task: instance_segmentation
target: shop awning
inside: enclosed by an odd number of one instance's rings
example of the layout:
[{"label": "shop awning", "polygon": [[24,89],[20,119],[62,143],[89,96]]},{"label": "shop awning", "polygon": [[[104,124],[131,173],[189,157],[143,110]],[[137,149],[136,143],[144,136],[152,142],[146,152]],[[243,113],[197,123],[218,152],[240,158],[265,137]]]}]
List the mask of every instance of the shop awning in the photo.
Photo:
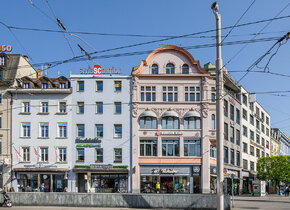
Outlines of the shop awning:
[{"label": "shop awning", "polygon": [[142,117],[153,117],[157,118],[156,114],[152,111],[145,111],[139,116]]},{"label": "shop awning", "polygon": [[48,168],[42,167],[44,168],[14,168],[13,171],[18,172],[67,172],[71,170],[68,168]]},{"label": "shop awning", "polygon": [[187,112],[184,116],[184,118],[195,117],[199,117],[200,119],[201,116],[199,112],[195,111],[191,111]]},{"label": "shop awning", "polygon": [[174,111],[167,111],[161,116],[164,117],[177,117],[178,119],[179,115]]}]

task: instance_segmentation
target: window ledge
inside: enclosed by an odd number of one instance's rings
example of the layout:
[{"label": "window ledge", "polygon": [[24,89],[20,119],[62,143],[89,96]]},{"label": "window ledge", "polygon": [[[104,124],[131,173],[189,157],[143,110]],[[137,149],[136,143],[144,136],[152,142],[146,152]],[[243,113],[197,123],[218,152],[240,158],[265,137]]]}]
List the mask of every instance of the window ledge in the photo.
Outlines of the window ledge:
[{"label": "window ledge", "polygon": [[40,161],[36,163],[40,164],[48,164],[50,162],[48,161]]},{"label": "window ledge", "polygon": [[57,161],[59,162],[56,162],[56,164],[67,164],[67,161],[61,162]]},{"label": "window ledge", "polygon": [[103,113],[94,113],[97,115],[103,115]]},{"label": "window ledge", "polygon": [[114,163],[122,163],[122,161],[114,161]]},{"label": "window ledge", "polygon": [[31,139],[31,137],[20,137],[18,138],[25,139]]},{"label": "window ledge", "polygon": [[49,137],[37,137],[37,139],[49,139]]},{"label": "window ledge", "polygon": [[55,139],[69,139],[66,137],[55,137]]},{"label": "window ledge", "polygon": [[103,163],[103,161],[95,161],[95,163]]},{"label": "window ledge", "polygon": [[29,112],[21,112],[18,114],[23,115],[31,115],[31,113]]},{"label": "window ledge", "polygon": [[77,163],[84,163],[84,160],[76,160]]},{"label": "window ledge", "polygon": [[31,163],[31,161],[21,161],[18,163]]},{"label": "window ledge", "polygon": [[59,115],[67,115],[67,112],[57,112],[54,114]]},{"label": "window ledge", "polygon": [[122,139],[122,137],[114,137],[114,139]]},{"label": "window ledge", "polygon": [[41,115],[49,115],[49,112],[39,112],[36,114]]}]

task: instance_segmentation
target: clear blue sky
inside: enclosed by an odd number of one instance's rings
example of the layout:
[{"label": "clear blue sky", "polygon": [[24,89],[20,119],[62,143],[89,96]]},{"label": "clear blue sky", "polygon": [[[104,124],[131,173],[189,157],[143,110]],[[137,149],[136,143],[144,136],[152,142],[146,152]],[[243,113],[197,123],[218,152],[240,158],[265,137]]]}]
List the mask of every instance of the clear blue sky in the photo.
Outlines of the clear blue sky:
[{"label": "clear blue sky", "polygon": [[[213,29],[215,28],[215,18],[210,8],[212,1],[206,0],[99,0],[47,0],[58,18],[62,21],[69,31],[78,31],[112,33],[152,35],[180,35]],[[12,29],[33,60],[29,60],[32,64],[72,58],[72,53],[63,34],[56,33],[25,31]],[[41,13],[26,0],[10,0],[1,2],[1,21],[10,26],[59,30],[58,25]],[[290,94],[280,93],[286,96],[258,94],[257,98],[260,103],[271,115],[272,127],[279,127],[290,135]],[[278,90],[290,90],[290,78],[260,73],[250,73],[240,82],[249,92],[256,92]],[[286,0],[256,0],[252,6],[239,23],[245,23],[259,20],[273,18],[290,2]],[[229,71],[242,71],[247,69],[255,60],[266,52],[276,41],[249,44],[240,54],[226,66]],[[160,38],[98,36],[94,35],[79,35],[86,41],[92,45],[97,51],[127,45],[159,39]],[[253,0],[225,0],[218,1],[222,18],[222,26],[230,26],[235,24]],[[115,51],[104,53],[102,55],[137,51],[152,50],[161,46],[171,44],[183,47],[204,44],[215,43],[215,38],[183,38]],[[104,67],[121,67],[125,74],[130,74],[132,67],[140,64],[141,60],[146,58],[147,54],[123,57],[100,59],[95,60]],[[290,75],[290,43],[281,46],[269,65],[270,71]],[[256,38],[283,36],[290,27],[290,18],[274,21],[263,30],[268,34],[260,35]],[[248,40],[254,37],[248,34],[256,33],[268,23],[263,23],[252,26],[235,28],[225,42],[241,40]],[[49,70],[49,77],[57,76],[58,72],[68,77],[70,72],[78,73],[80,67],[87,67],[86,62],[80,62],[60,65]],[[27,54],[8,30],[0,24],[0,44],[13,44],[13,53]],[[202,48],[188,51],[203,65],[209,61],[215,64],[215,48]],[[222,53],[225,64],[243,45],[223,46]],[[79,42],[88,52],[94,51],[78,40],[68,37],[76,55],[81,55],[80,49],[76,46]],[[53,18],[53,15],[43,0],[30,0],[44,12]],[[288,7],[278,16],[285,16],[290,14],[290,4]],[[233,73],[238,80],[244,73]],[[269,56],[259,66],[264,67],[268,60]],[[211,36],[216,34],[213,32],[201,35]],[[226,35],[229,30],[223,30],[221,35]],[[88,62],[93,66],[93,62]],[[252,70],[260,70],[256,68]]]}]

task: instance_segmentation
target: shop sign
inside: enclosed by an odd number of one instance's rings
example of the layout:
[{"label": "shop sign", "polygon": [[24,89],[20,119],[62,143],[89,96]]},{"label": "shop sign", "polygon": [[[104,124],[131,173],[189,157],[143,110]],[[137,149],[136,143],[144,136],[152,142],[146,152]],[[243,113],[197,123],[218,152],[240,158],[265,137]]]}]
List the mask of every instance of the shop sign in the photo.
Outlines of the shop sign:
[{"label": "shop sign", "polygon": [[257,129],[256,128],[256,133],[257,131],[260,135],[262,133]]},{"label": "shop sign", "polygon": [[215,166],[210,166],[210,173],[214,175],[218,174],[217,173],[217,167]]},{"label": "shop sign", "polygon": [[157,135],[182,135],[183,133],[184,132],[176,131],[157,131]]},{"label": "shop sign", "polygon": [[97,147],[101,147],[101,144],[77,144],[76,147],[86,147],[90,148]]},{"label": "shop sign", "polygon": [[25,168],[57,168],[57,165],[52,164],[48,165],[45,165],[41,163],[37,164],[27,165],[24,165]]},{"label": "shop sign", "polygon": [[112,169],[113,167],[113,165],[109,164],[103,165],[105,164],[90,164],[90,168],[93,169]]},{"label": "shop sign", "polygon": [[192,171],[193,169],[192,173],[193,171],[193,176],[200,176],[201,168],[200,166],[193,166],[193,167]]},{"label": "shop sign", "polygon": [[178,172],[173,169],[164,169],[154,168],[152,171],[153,174],[174,174]]},{"label": "shop sign", "polygon": [[97,138],[76,138],[75,141],[75,143],[83,143],[81,144],[88,143],[102,143],[100,142],[102,141]]},{"label": "shop sign", "polygon": [[233,98],[229,98],[229,101],[233,104],[235,105],[236,103],[234,99]]},{"label": "shop sign", "polygon": [[242,171],[242,176],[245,177],[249,177],[249,172]]},{"label": "shop sign", "polygon": [[122,74],[122,69],[120,68],[111,67],[109,68],[104,68],[100,65],[94,65],[94,68],[80,68],[80,74],[93,75],[111,74]]},{"label": "shop sign", "polygon": [[12,50],[12,46],[10,45],[0,45],[0,52],[6,52],[4,51],[8,52],[11,52]]}]

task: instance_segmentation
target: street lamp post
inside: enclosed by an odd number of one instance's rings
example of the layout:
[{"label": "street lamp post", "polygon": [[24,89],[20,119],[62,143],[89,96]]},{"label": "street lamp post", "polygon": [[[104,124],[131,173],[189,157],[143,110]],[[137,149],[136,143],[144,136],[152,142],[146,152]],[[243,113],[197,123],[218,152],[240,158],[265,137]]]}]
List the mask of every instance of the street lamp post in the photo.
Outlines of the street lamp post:
[{"label": "street lamp post", "polygon": [[224,126],[223,103],[223,77],[221,51],[221,16],[218,12],[219,8],[218,9],[218,5],[215,1],[211,7],[215,15],[216,19],[216,51],[217,55],[216,64],[216,111],[217,119],[216,117],[217,128],[216,132],[217,152],[217,210],[224,210],[224,194],[223,189],[224,177],[223,170],[224,166],[223,151],[223,141],[224,137],[223,136]]}]

